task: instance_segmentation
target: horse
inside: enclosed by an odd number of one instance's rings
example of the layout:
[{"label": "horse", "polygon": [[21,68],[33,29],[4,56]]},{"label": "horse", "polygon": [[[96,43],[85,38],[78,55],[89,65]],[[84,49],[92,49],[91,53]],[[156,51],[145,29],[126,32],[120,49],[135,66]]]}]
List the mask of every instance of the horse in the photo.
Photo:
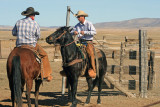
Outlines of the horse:
[{"label": "horse", "polygon": [[33,83],[33,80],[35,80],[35,107],[38,107],[38,102],[39,88],[42,82],[42,80],[37,78],[40,77],[41,70],[41,66],[39,62],[36,61],[36,57],[35,53],[31,50],[26,48],[15,47],[10,54],[7,60],[7,74],[9,82],[9,86],[11,91],[11,94],[12,106],[22,107],[22,94],[24,90],[24,86],[26,83],[26,98],[28,103],[28,107],[31,107],[31,104],[30,95]]},{"label": "horse", "polygon": [[[65,27],[61,27],[58,29],[53,33],[47,37],[46,38],[46,42],[49,44],[60,44],[61,48],[61,52],[63,64],[63,70],[64,70],[68,81],[70,86],[71,86],[71,90],[72,91],[68,90],[68,97],[71,98],[72,103],[71,107],[76,107],[77,105],[76,95],[77,91],[78,78],[79,78],[83,70],[83,68],[85,68],[86,63],[87,65],[85,72],[85,76],[88,84],[88,95],[85,103],[87,104],[90,103],[91,92],[98,83],[98,96],[97,103],[100,104],[101,102],[100,96],[101,94],[102,87],[101,87],[104,80],[104,77],[106,73],[107,67],[107,62],[106,57],[103,51],[101,50],[100,49],[101,56],[102,57],[98,58],[99,66],[99,76],[96,76],[96,77],[93,81],[91,77],[90,78],[87,71],[88,71],[90,65],[89,64],[87,58],[85,59],[83,59],[83,57],[82,52],[76,45],[74,38],[72,37],[71,30],[69,27],[63,26]],[[76,61],[78,60],[79,60],[82,59],[84,60],[81,61]],[[74,63],[72,62],[77,62],[78,63]]]}]

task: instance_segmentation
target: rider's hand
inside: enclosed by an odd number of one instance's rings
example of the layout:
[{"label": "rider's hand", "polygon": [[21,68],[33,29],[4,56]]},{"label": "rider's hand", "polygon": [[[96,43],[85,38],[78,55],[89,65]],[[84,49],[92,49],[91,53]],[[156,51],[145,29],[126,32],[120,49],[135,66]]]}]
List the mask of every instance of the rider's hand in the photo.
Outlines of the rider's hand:
[{"label": "rider's hand", "polygon": [[79,32],[83,35],[84,35],[84,31]]},{"label": "rider's hand", "polygon": [[74,35],[78,35],[78,32],[76,31],[74,31]]}]

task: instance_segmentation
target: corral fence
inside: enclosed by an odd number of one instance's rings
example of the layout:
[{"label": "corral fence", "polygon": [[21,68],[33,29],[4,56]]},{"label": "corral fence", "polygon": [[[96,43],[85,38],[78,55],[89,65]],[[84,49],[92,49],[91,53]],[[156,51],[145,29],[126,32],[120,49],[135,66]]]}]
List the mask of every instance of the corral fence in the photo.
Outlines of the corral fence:
[{"label": "corral fence", "polygon": [[[127,96],[134,97],[134,95],[138,96],[145,98],[147,97],[147,90],[151,90],[153,88],[154,76],[154,51],[148,51],[148,48],[151,46],[147,46],[151,43],[150,39],[147,39],[147,31],[145,30],[139,30],[139,38],[137,39],[127,39],[129,38],[125,37],[124,41],[120,42],[111,42],[107,42],[107,41],[104,36],[103,39],[103,41],[101,41],[102,46],[96,45],[95,46],[100,48],[104,50],[106,54],[108,63],[108,73],[106,77],[106,80],[108,80],[110,84],[110,88],[114,88],[114,86],[119,90],[126,94]],[[133,96],[131,93],[135,93],[134,94]]]},{"label": "corral fence", "polygon": [[[154,42],[154,40],[149,38],[148,40],[147,37],[147,31],[143,30],[139,30],[139,37],[136,39],[130,39],[126,37],[125,36],[124,41],[118,42],[114,42],[114,40],[111,41],[113,42],[108,42],[108,41],[104,35],[103,40],[95,40],[93,41],[96,48],[98,48],[102,49],[105,53],[107,58],[108,64],[107,74],[106,74],[104,86],[104,88],[106,84],[108,89],[117,89],[129,96],[133,93],[135,93],[133,95],[139,96],[145,98],[148,96],[156,96],[157,94],[160,90],[159,81],[160,75],[159,71],[160,69],[158,65],[158,54],[157,50],[156,50],[159,44],[158,42]],[[39,42],[48,54],[50,61],[61,61],[61,57],[59,49],[60,47],[56,45],[54,49],[52,45],[48,45],[45,41],[41,40],[37,42]],[[7,58],[9,54],[15,46],[15,41],[16,40],[13,39],[9,40],[0,40],[0,59],[5,59]],[[80,85],[84,84],[82,83],[80,82]],[[156,46],[155,48],[153,47]],[[156,57],[157,59],[154,58]]]},{"label": "corral fence", "polygon": [[[15,47],[16,39],[0,39],[0,59],[7,59],[10,53],[14,48]],[[57,50],[57,46],[56,48],[52,48],[55,46],[47,44],[43,39],[41,40],[38,41],[38,42],[45,50],[48,54],[49,59],[50,61],[54,61],[54,58],[57,62],[56,58],[57,59],[56,55],[57,56],[61,56],[57,54],[56,53],[58,52],[54,50]]]}]

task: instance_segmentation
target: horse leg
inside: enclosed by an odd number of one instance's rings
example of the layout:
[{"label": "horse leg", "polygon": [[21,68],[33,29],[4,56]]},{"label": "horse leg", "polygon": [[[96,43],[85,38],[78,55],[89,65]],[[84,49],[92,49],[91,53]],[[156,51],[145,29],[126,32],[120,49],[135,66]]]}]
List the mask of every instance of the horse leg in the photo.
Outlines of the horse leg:
[{"label": "horse leg", "polygon": [[66,81],[67,85],[66,83],[66,88],[68,88],[68,99],[70,103],[72,100],[71,90],[70,87],[71,87],[68,79]]},{"label": "horse leg", "polygon": [[103,75],[100,75],[99,80],[98,91],[98,95],[97,104],[100,104],[101,102],[101,97],[100,99],[101,94],[102,86],[104,79],[105,74],[101,74]]},{"label": "horse leg", "polygon": [[72,97],[72,103],[71,107],[76,107],[77,106],[77,102],[76,95],[77,91],[78,77],[73,77],[71,81],[70,80],[71,89],[72,95],[71,93]]},{"label": "horse leg", "polygon": [[98,78],[96,77],[92,82],[92,78],[88,77],[90,78],[86,78],[88,85],[88,95],[86,100],[86,104],[90,103],[91,92],[92,92],[94,88],[97,84]]},{"label": "horse leg", "polygon": [[42,80],[35,80],[35,107],[38,107],[38,100],[39,92],[39,88],[42,82]]},{"label": "horse leg", "polygon": [[91,91],[92,93],[93,87],[92,80],[89,76],[89,78],[86,78],[88,85],[88,95],[85,103],[87,104],[90,103]]},{"label": "horse leg", "polygon": [[33,80],[29,79],[26,81],[26,89],[27,91],[26,96],[28,104],[28,107],[32,107],[31,106],[30,93],[32,88],[33,82]]}]

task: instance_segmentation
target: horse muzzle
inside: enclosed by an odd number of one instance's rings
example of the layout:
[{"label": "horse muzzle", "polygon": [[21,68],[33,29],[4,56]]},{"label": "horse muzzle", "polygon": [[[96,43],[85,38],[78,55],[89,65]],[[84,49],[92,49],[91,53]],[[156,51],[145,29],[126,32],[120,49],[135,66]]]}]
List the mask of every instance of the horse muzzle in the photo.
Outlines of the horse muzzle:
[{"label": "horse muzzle", "polygon": [[46,41],[48,44],[53,44],[54,42],[54,41],[52,37],[48,37],[47,36]]}]

